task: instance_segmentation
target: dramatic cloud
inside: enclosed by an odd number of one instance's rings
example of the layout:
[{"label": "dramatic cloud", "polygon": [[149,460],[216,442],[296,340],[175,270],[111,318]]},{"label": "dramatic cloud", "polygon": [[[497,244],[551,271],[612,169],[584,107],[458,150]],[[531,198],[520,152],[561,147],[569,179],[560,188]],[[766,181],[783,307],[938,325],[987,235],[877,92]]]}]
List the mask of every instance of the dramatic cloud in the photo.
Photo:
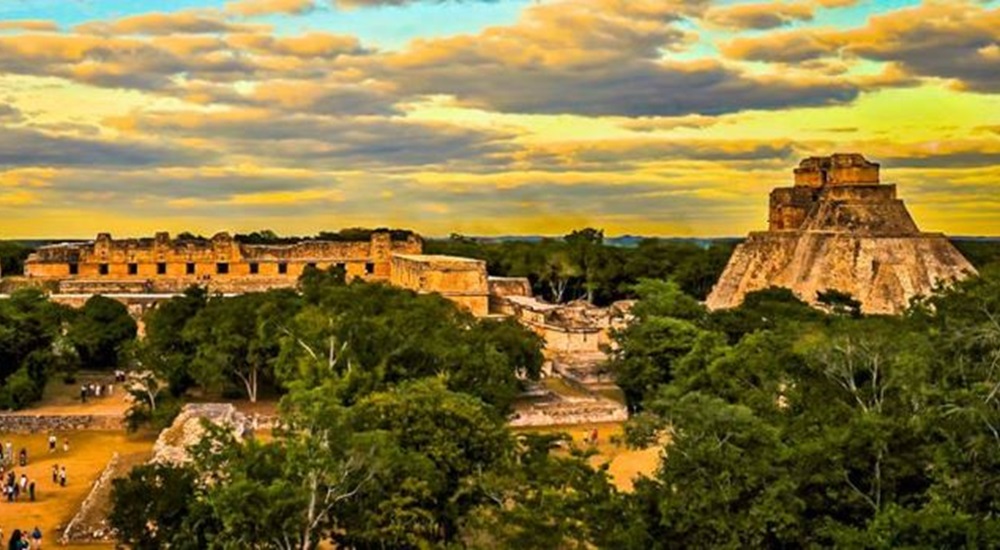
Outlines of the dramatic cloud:
[{"label": "dramatic cloud", "polygon": [[117,166],[125,168],[198,163],[211,159],[209,154],[173,147],[138,143],[134,141],[121,142],[50,135],[28,129],[0,128],[0,167],[25,166],[51,167],[56,166]]},{"label": "dramatic cloud", "polygon": [[107,22],[101,21],[86,23],[76,27],[76,32],[94,34],[114,34],[165,35],[179,33],[196,34],[234,32],[251,32],[262,27],[251,25],[239,24],[226,21],[219,14],[211,12],[183,11],[171,13],[152,13],[133,16]]},{"label": "dramatic cloud", "polygon": [[24,117],[20,110],[13,106],[4,104],[0,104],[0,123],[14,123],[22,121]]},{"label": "dramatic cloud", "polygon": [[810,21],[813,17],[813,7],[804,3],[792,3],[771,2],[767,3],[741,4],[715,7],[709,10],[704,18],[713,24],[732,29],[751,29],[764,30],[783,26],[795,21]]},{"label": "dramatic cloud", "polygon": [[397,225],[428,233],[562,233],[588,224],[610,233],[737,235],[766,224],[768,190],[791,181],[791,168],[804,156],[856,151],[882,163],[885,180],[895,182],[923,228],[958,233],[1000,233],[1000,9],[996,1],[859,2],[852,0],[242,0],[131,1],[117,9],[64,9],[59,2],[26,2],[15,18],[0,22],[0,232],[6,236],[91,236],[101,229],[135,235],[162,229],[201,231],[271,229],[294,234],[352,225]]},{"label": "dramatic cloud", "polygon": [[822,29],[801,29],[749,38],[739,38],[722,45],[722,51],[731,58],[754,61],[791,63],[826,57],[842,56],[894,63],[913,76],[953,79],[959,87],[980,92],[997,92],[1000,87],[1000,7],[989,9],[980,2],[958,0],[954,2],[929,2],[918,6],[871,17],[866,26],[852,30]]},{"label": "dramatic cloud", "polygon": [[529,8],[515,26],[489,28],[480,35],[417,41],[401,53],[369,59],[369,69],[380,78],[396,81],[403,90],[413,94],[449,94],[465,105],[508,112],[641,116],[648,115],[716,114],[747,109],[767,109],[799,105],[821,105],[851,101],[859,91],[850,82],[826,79],[786,80],[779,76],[756,77],[711,60],[672,60],[671,52],[683,52],[692,36],[671,22],[680,19],[688,9],[667,2],[659,3],[568,0]]},{"label": "dramatic cloud", "polygon": [[363,118],[339,118],[277,114],[264,110],[247,109],[208,114],[191,112],[149,113],[111,122],[124,131],[206,140],[225,145],[233,153],[268,159],[273,163],[297,166],[304,162],[318,168],[360,169],[373,166],[397,167],[423,165],[447,165],[472,160],[489,165],[510,149],[508,142],[512,136],[506,133],[472,130],[452,125],[412,122],[401,119]]},{"label": "dramatic cloud", "polygon": [[310,12],[315,8],[314,0],[238,0],[226,2],[225,9],[227,12],[247,17],[277,14],[293,14],[298,15]]}]

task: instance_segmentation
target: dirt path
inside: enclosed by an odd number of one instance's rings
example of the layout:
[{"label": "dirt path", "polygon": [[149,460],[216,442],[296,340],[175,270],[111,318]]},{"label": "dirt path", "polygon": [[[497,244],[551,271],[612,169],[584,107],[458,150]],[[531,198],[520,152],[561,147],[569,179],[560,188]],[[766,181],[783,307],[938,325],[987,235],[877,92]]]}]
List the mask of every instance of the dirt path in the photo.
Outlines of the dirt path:
[{"label": "dirt path", "polygon": [[[55,547],[62,530],[75,513],[90,490],[93,483],[115,452],[126,454],[151,450],[153,439],[150,435],[130,436],[123,432],[99,432],[83,431],[68,433],[70,448],[68,453],[61,452],[61,447],[64,435],[59,433],[59,451],[50,455],[47,450],[47,434],[0,434],[0,442],[12,441],[16,454],[23,446],[28,450],[29,462],[26,468],[14,467],[17,477],[24,473],[36,482],[36,502],[29,502],[26,494],[17,502],[0,501],[0,524],[7,539],[15,528],[31,531],[37,525],[43,532],[44,547]],[[53,464],[66,465],[68,477],[67,487],[61,487],[52,482],[51,472]]]}]

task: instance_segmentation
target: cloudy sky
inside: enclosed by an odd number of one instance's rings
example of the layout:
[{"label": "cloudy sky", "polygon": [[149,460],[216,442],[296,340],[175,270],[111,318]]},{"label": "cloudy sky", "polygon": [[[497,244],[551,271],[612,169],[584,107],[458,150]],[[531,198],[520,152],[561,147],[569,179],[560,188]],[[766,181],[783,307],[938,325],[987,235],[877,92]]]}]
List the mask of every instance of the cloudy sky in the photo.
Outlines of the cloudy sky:
[{"label": "cloudy sky", "polygon": [[4,0],[0,4],[0,237],[89,237],[104,229],[123,236],[156,232],[271,229],[290,235],[351,226],[400,226],[428,234],[560,234],[589,224],[615,234],[735,236],[766,225],[767,190],[789,182],[793,165],[804,156],[856,150],[883,164],[883,181],[895,182],[922,228],[954,234],[1000,234],[1000,0],[817,0],[758,2],[711,0]]}]

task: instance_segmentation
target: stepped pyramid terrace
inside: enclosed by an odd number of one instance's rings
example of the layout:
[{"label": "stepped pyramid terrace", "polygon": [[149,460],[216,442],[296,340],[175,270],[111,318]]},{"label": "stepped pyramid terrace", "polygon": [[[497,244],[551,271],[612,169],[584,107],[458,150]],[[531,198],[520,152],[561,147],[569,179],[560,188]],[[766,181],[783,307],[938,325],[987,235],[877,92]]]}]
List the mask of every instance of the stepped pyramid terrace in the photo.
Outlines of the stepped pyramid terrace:
[{"label": "stepped pyramid terrace", "polygon": [[872,314],[897,314],[904,310],[914,297],[930,295],[939,286],[975,273],[975,269],[942,234],[921,232],[897,193],[896,185],[880,183],[879,164],[868,161],[861,154],[835,154],[829,157],[808,157],[794,170],[794,186],[776,188],[770,193],[769,226],[767,231],[753,232],[737,247],[724,272],[706,300],[711,310],[739,306],[747,293],[774,286],[788,288],[804,301],[816,305],[819,293],[834,290],[849,294],[862,303],[862,312]]}]

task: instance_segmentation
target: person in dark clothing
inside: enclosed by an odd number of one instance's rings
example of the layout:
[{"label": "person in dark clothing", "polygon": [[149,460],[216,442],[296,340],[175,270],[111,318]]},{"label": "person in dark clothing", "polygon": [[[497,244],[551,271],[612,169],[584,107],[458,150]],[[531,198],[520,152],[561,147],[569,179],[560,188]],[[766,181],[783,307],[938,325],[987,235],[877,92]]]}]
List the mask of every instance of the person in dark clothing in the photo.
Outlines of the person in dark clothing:
[{"label": "person in dark clothing", "polygon": [[58,483],[59,473],[59,466],[55,463],[52,468],[52,479],[53,483]]},{"label": "person in dark clothing", "polygon": [[19,529],[15,529],[11,534],[10,539],[8,543],[8,550],[22,550],[26,547],[22,543],[27,541],[23,541],[22,533]]},{"label": "person in dark clothing", "polygon": [[25,467],[27,464],[27,452],[26,448],[22,448],[20,451],[19,456],[19,462],[21,467]]},{"label": "person in dark clothing", "polygon": [[28,485],[28,488],[30,500],[32,502],[36,501],[35,492],[36,485],[34,480],[31,480]]}]

